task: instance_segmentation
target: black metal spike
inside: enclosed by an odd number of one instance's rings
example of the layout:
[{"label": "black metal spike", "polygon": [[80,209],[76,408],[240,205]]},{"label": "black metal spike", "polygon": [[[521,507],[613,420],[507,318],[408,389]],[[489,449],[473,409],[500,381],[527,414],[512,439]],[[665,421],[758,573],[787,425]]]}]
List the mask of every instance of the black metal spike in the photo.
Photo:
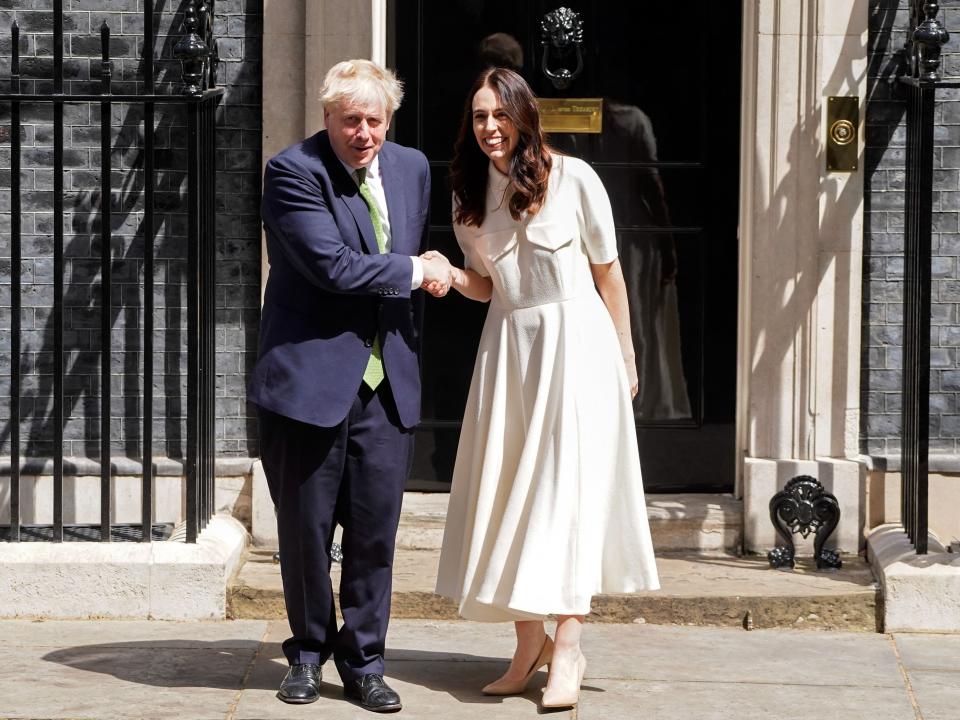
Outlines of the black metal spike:
[{"label": "black metal spike", "polygon": [[11,75],[18,76],[20,71],[19,68],[20,60],[19,43],[20,29],[18,24],[15,19],[11,26],[12,46],[12,54]]},{"label": "black metal spike", "polygon": [[110,28],[105,20],[100,28],[101,42],[101,53],[102,57],[101,64],[101,94],[110,94],[111,90],[112,74],[112,63],[110,59]]}]

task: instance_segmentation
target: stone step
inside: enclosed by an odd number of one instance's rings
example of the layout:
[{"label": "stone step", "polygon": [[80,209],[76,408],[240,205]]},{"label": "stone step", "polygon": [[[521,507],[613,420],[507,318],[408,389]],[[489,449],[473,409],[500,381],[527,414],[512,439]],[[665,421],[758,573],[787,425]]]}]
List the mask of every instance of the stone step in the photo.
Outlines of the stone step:
[{"label": "stone step", "polygon": [[[816,572],[809,560],[799,560],[796,571],[771,570],[764,558],[702,553],[660,553],[658,559],[662,590],[628,595],[603,595],[595,597],[590,620],[596,622],[637,623],[720,626],[784,627],[814,629],[879,631],[882,613],[878,589],[868,565],[859,556],[845,556],[843,569],[833,572]],[[452,620],[458,617],[455,603],[432,593],[440,554],[437,549],[398,549],[395,562],[392,618]],[[274,619],[285,617],[279,566],[272,561],[273,552],[253,550],[228,589],[228,613],[231,618]],[[334,589],[338,586],[339,566],[334,565]]]},{"label": "stone step", "polygon": [[[648,515],[654,547],[661,552],[681,552],[686,551],[739,553],[742,545],[743,506],[741,501],[728,494],[650,494],[646,496]],[[398,548],[416,550],[437,550],[441,547],[449,495],[445,493],[406,493],[397,536]]]}]

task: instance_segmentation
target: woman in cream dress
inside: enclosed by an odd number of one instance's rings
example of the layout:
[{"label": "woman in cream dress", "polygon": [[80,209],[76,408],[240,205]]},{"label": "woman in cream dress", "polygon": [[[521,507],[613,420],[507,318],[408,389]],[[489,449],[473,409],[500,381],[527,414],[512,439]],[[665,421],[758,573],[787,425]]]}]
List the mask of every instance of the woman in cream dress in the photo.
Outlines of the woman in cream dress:
[{"label": "woman in cream dress", "polygon": [[[436,591],[459,601],[462,617],[484,621],[515,621],[518,645],[506,675],[484,688],[485,694],[519,694],[540,666],[552,665],[542,703],[545,708],[575,705],[585,666],[579,643],[582,623],[594,594],[657,589],[658,583],[645,507],[631,399],[638,387],[625,287],[619,265],[613,219],[607,195],[596,173],[583,160],[552,154],[545,143],[534,95],[521,77],[508,69],[485,70],[471,91],[452,166],[455,232],[465,257],[465,269],[455,269],[452,287],[471,299],[490,302],[468,398],[455,467]],[[558,617],[554,641],[545,634],[543,622],[549,614]],[[445,288],[427,286],[437,295]]]}]

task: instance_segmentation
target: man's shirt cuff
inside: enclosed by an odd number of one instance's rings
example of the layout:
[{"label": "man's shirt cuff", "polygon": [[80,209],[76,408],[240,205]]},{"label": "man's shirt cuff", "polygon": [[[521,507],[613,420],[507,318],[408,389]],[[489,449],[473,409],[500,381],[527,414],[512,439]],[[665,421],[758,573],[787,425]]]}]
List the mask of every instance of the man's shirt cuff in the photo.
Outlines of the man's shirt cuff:
[{"label": "man's shirt cuff", "polygon": [[420,258],[416,256],[411,256],[413,267],[411,286],[411,290],[415,290],[421,287],[423,281],[424,273],[422,262]]}]

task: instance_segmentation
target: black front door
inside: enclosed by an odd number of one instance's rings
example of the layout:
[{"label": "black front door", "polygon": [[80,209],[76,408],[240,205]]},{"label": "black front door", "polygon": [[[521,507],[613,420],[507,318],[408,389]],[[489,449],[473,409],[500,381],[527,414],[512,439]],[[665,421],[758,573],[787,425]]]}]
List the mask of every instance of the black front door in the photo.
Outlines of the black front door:
[{"label": "black front door", "polygon": [[[467,93],[477,73],[488,64],[511,66],[523,75],[544,102],[544,118],[556,128],[549,137],[555,148],[589,161],[603,180],[613,205],[622,265],[627,281],[641,389],[634,405],[645,484],[648,491],[720,491],[733,487],[736,352],[737,224],[740,90],[740,2],[689,2],[679,11],[674,3],[569,2],[564,5],[572,13],[547,16],[560,5],[532,0],[399,0],[391,4],[391,61],[406,84],[406,98],[394,121],[395,141],[424,150],[433,168],[431,245],[459,264],[463,263],[451,226],[447,172]],[[453,293],[444,300],[426,299],[423,367],[424,407],[410,489],[444,489],[450,481],[463,411],[486,307]],[[560,42],[543,49],[544,28],[559,32]],[[596,108],[591,122],[584,116],[570,117],[586,108]],[[562,40],[576,36],[578,24],[582,32],[580,47]]]}]

